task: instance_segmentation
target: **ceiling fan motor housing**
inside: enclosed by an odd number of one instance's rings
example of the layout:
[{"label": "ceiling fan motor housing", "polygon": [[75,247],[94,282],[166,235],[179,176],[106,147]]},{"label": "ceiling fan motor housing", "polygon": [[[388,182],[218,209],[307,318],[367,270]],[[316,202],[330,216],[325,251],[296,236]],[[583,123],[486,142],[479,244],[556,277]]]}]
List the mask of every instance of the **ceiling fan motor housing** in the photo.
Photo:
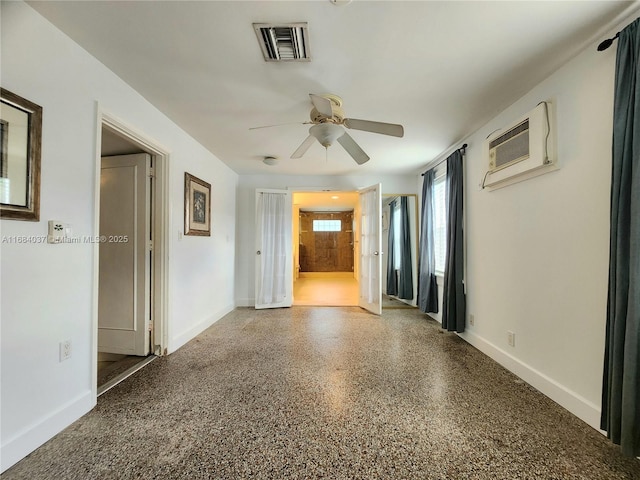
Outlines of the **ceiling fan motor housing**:
[{"label": "ceiling fan motor housing", "polygon": [[344,118],[344,112],[342,108],[343,101],[339,96],[331,94],[321,94],[320,96],[329,100],[331,104],[332,117],[328,117],[319,112],[315,107],[313,107],[310,114],[310,118],[313,123],[324,123],[329,122],[338,124],[342,124]]},{"label": "ceiling fan motor housing", "polygon": [[332,104],[332,110],[333,116],[330,118],[327,117],[318,112],[316,108],[312,108],[310,115],[310,118],[313,123],[324,123],[328,122],[332,123],[341,124],[344,119],[344,112],[342,108]]}]

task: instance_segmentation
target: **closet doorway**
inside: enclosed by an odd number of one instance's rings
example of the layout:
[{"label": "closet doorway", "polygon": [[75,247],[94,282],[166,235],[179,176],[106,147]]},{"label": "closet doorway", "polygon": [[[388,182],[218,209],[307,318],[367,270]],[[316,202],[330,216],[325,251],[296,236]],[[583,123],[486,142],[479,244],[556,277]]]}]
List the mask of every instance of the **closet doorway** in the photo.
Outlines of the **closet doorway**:
[{"label": "closet doorway", "polygon": [[164,149],[105,112],[100,110],[97,138],[98,144],[95,210],[101,242],[95,244],[96,251],[94,336],[94,352],[93,387],[97,397],[150,362],[159,355],[166,354],[166,260],[168,204],[167,192],[168,154]]}]

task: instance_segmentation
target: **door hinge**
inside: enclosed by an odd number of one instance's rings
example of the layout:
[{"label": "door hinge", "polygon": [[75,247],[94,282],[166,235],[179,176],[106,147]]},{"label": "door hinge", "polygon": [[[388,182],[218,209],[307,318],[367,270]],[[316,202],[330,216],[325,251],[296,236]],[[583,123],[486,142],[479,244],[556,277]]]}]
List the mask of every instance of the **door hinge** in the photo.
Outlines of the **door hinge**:
[{"label": "door hinge", "polygon": [[153,168],[149,168],[148,172],[148,176],[151,178],[155,178],[155,169]]},{"label": "door hinge", "polygon": [[153,251],[153,242],[151,239],[148,243],[148,249],[149,251]]}]

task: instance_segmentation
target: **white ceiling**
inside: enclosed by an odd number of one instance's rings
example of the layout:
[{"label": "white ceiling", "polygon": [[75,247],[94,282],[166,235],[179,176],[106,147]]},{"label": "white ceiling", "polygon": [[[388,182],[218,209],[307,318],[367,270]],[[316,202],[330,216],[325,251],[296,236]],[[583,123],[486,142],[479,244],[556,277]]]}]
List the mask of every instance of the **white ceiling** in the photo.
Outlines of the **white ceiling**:
[{"label": "white ceiling", "polygon": [[[493,2],[373,1],[356,0],[344,6],[335,6],[328,0],[298,1],[164,1],[160,2],[92,1],[28,1],[30,5],[91,53],[239,174],[296,174],[413,173],[507,107],[591,42],[634,2],[608,1]],[[288,158],[306,137],[309,125],[290,125],[250,131],[250,127],[308,120],[311,106],[308,93],[335,93],[343,98],[346,117],[403,124],[405,131],[404,139],[352,130],[348,131],[372,159],[360,167],[337,144],[326,150],[316,142],[301,160]],[[265,63],[252,26],[254,22],[309,22],[311,63]],[[268,155],[280,158],[276,166],[263,165],[262,158]]]}]

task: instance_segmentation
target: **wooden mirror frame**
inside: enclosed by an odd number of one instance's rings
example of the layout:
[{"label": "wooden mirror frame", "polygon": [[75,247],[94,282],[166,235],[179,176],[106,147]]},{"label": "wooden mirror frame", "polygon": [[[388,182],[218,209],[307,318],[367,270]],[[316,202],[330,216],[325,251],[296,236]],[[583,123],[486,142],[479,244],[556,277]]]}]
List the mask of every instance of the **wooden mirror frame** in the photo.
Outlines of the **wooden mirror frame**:
[{"label": "wooden mirror frame", "polygon": [[39,221],[40,207],[40,177],[42,130],[42,107],[23,98],[3,88],[0,88],[0,102],[25,112],[28,116],[28,131],[26,159],[26,171],[27,184],[26,205],[19,205],[0,203],[0,218],[7,219],[33,221]]}]

